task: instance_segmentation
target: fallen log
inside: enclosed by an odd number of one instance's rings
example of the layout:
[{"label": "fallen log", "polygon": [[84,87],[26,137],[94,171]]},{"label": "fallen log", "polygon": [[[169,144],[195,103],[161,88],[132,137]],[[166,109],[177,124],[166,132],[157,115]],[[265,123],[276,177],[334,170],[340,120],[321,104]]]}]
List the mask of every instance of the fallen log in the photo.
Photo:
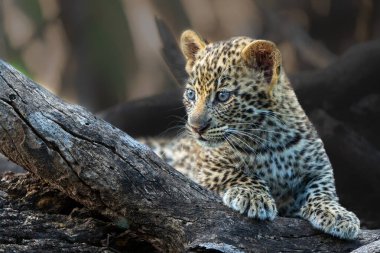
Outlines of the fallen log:
[{"label": "fallen log", "polygon": [[293,252],[297,251],[320,252],[339,252],[350,251],[380,239],[380,231],[362,230],[357,241],[345,241],[333,238],[314,229],[304,220],[277,217],[274,222],[265,222],[246,218],[222,205],[219,198],[189,180],[161,160],[148,148],[140,144],[125,133],[93,115],[80,106],[68,104],[33,82],[6,63],[0,61],[0,149],[3,154],[32,173],[83,205],[115,221],[136,234],[158,252],[213,252],[217,250],[221,252]]}]

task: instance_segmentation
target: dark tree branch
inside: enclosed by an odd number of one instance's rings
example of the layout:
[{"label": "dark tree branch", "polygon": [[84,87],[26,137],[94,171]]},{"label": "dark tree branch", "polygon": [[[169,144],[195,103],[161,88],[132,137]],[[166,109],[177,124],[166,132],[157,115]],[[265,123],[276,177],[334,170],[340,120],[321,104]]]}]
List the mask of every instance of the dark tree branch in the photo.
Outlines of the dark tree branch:
[{"label": "dark tree branch", "polygon": [[[108,122],[112,122],[112,124],[125,131],[134,137],[143,136],[156,136],[165,133],[169,134],[172,132],[167,129],[174,129],[173,126],[178,126],[180,122],[185,116],[185,111],[182,102],[182,89],[178,88],[164,93],[157,96],[142,99],[123,103],[108,109],[98,114],[98,115]],[[127,119],[124,115],[128,115]],[[154,122],[154,124],[150,124],[150,122]]]},{"label": "dark tree branch", "polygon": [[182,252],[186,250],[217,249],[223,252],[267,252],[308,250],[312,252],[339,252],[351,250],[380,239],[380,233],[376,231],[361,231],[358,241],[342,241],[316,231],[305,221],[297,219],[278,218],[273,222],[262,222],[244,217],[222,205],[218,198],[189,180],[159,159],[154,153],[105,121],[97,118],[79,106],[67,104],[30,80],[4,62],[0,62],[0,128],[1,152],[12,160],[90,209],[99,211],[104,215],[112,219],[125,221],[131,231],[136,231],[159,252]]},{"label": "dark tree branch", "polygon": [[164,21],[156,17],[155,22],[156,20],[156,25],[159,33],[162,45],[161,53],[167,65],[170,72],[174,78],[177,82],[179,86],[183,85],[188,76],[185,70],[185,60],[181,52],[175,37],[167,25]]},{"label": "dark tree branch", "polygon": [[267,1],[259,0],[255,2],[262,16],[265,27],[266,33],[264,37],[268,37],[272,40],[278,42],[285,39],[295,46],[300,57],[304,62],[316,68],[321,68],[326,66],[336,59],[336,56],[331,52],[322,44],[310,37],[310,35],[295,23],[280,16],[268,5]]}]

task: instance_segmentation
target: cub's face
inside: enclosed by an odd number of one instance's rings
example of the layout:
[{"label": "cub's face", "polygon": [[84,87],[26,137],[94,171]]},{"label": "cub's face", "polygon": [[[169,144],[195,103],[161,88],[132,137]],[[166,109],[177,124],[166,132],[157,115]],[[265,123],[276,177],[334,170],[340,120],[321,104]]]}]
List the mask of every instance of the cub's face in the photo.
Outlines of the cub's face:
[{"label": "cub's face", "polygon": [[181,47],[187,61],[186,70],[189,74],[189,78],[186,84],[183,101],[188,115],[187,127],[193,136],[201,145],[213,147],[226,143],[232,146],[237,142],[241,143],[250,138],[255,124],[259,125],[266,118],[260,113],[270,106],[270,92],[277,80],[280,64],[280,55],[273,43],[267,41],[255,40],[245,37],[233,38],[227,41],[207,44],[203,41],[193,31],[185,31],[181,38]]}]

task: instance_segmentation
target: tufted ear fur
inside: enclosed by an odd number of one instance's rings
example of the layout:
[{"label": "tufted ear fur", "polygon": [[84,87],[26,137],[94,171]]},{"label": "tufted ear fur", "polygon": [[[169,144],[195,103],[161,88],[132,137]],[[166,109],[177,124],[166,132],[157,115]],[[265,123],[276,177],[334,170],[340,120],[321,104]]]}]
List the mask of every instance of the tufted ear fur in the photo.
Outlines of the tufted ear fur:
[{"label": "tufted ear fur", "polygon": [[242,56],[247,66],[256,70],[257,71],[263,71],[265,80],[270,86],[270,92],[274,86],[277,82],[279,77],[281,64],[281,54],[275,44],[269,41],[263,40],[255,40],[243,49]]},{"label": "tufted ear fur", "polygon": [[187,63],[186,64],[186,70],[188,73],[190,72],[195,60],[195,57],[199,50],[203,49],[206,45],[206,42],[201,39],[198,34],[191,30],[187,30],[182,33],[180,41],[180,46],[183,53],[185,57]]}]

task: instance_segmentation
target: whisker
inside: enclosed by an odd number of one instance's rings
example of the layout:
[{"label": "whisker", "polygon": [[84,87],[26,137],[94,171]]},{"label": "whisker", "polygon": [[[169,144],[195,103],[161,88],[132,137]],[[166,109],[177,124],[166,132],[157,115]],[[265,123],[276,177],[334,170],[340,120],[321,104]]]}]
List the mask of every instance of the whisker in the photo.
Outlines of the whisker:
[{"label": "whisker", "polygon": [[[235,155],[237,155],[239,159],[240,159],[242,163],[243,162],[246,167],[249,168],[248,165],[245,160],[242,156],[241,154],[240,156],[240,152],[233,143],[233,139],[229,139],[229,138],[227,135],[225,138],[228,143],[232,148],[232,149],[236,151]],[[245,152],[244,153],[245,155],[249,155]],[[232,135],[231,137],[233,137]]]},{"label": "whisker", "polygon": [[[229,129],[226,131],[232,132],[238,134],[240,134],[249,138],[255,141],[255,142],[258,141],[254,139],[257,138],[265,142],[266,140],[252,133],[251,134],[251,135],[247,133],[237,130],[233,129]],[[261,142],[259,142],[259,144],[264,144]]]},{"label": "whisker", "polygon": [[[238,142],[240,141],[241,142],[247,146],[249,148],[250,152],[251,152],[255,155],[253,157],[254,161],[253,161],[254,163],[257,156],[257,152],[254,148],[250,147],[247,143],[242,140],[237,136],[233,136],[233,135],[230,137],[234,137],[237,141]],[[252,157],[252,155],[248,155],[248,153],[247,152],[243,152],[249,157]],[[247,167],[248,169],[249,167],[247,163],[246,162],[245,164]]]}]

